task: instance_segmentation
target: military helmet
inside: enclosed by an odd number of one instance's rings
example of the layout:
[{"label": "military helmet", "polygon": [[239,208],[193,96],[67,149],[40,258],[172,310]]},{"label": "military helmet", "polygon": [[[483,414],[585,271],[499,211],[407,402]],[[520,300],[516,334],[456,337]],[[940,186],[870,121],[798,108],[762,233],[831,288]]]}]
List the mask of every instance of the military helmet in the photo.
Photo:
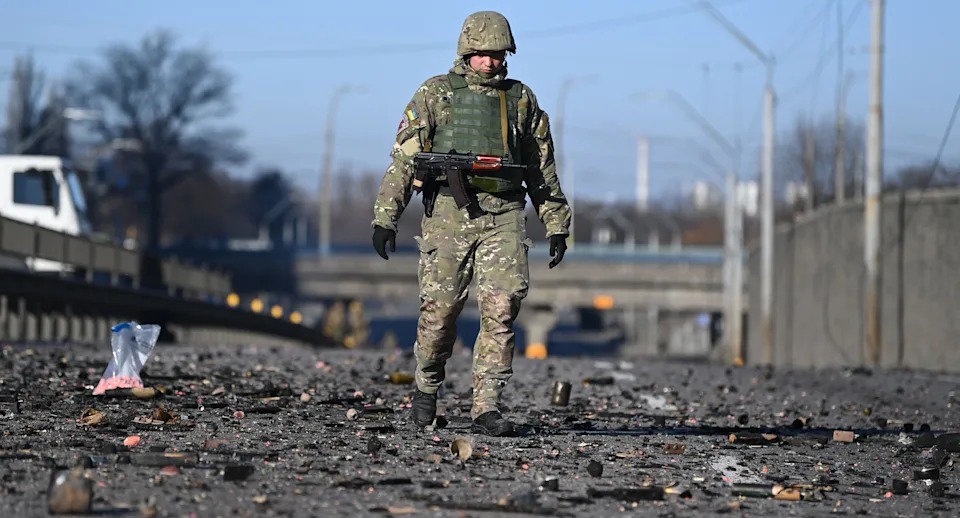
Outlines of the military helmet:
[{"label": "military helmet", "polygon": [[503,15],[494,11],[480,11],[469,15],[464,21],[458,43],[458,55],[462,57],[474,53],[484,51],[505,51],[516,52],[516,46],[509,23]]}]

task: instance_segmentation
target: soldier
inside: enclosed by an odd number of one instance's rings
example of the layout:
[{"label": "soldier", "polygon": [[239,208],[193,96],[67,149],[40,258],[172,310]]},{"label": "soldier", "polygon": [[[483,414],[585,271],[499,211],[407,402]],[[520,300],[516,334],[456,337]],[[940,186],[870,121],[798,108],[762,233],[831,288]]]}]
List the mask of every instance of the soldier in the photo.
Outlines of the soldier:
[{"label": "soldier", "polygon": [[502,416],[499,407],[501,393],[511,376],[515,337],[514,323],[528,290],[528,250],[532,243],[526,236],[525,196],[529,193],[539,219],[545,224],[550,245],[551,268],[559,264],[565,252],[571,211],[558,182],[548,115],[541,109],[530,87],[507,77],[506,52],[515,53],[516,45],[507,19],[499,12],[483,11],[468,15],[461,29],[456,59],[449,73],[430,78],[421,84],[403,113],[391,155],[392,162],[385,172],[374,208],[373,245],[380,256],[387,260],[386,245],[394,252],[397,222],[412,195],[413,157],[421,151],[494,155],[524,166],[522,177],[512,179],[470,176],[470,190],[483,214],[472,219],[466,209],[459,209],[442,181],[432,216],[421,219],[421,236],[416,237],[420,249],[419,278],[421,307],[414,350],[417,364],[412,420],[421,427],[431,424],[436,416],[437,394],[457,336],[456,321],[466,300],[470,281],[476,274],[481,326],[473,351],[473,432],[497,436],[512,435],[515,426]]}]

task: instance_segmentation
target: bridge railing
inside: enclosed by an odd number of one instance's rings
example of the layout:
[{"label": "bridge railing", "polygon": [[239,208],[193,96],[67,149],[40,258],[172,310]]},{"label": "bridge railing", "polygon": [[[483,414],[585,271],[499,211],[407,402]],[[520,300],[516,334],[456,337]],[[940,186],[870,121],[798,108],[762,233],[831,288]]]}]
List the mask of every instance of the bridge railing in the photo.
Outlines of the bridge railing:
[{"label": "bridge railing", "polygon": [[[72,235],[0,216],[0,254],[26,259],[32,258],[60,263],[59,274],[62,278],[70,277],[79,278],[92,283],[104,278],[111,286],[128,286],[139,289],[141,277],[141,255],[136,251],[84,237]],[[185,264],[174,258],[163,261],[161,266],[164,283],[170,295],[179,295],[189,298],[207,299],[216,298],[221,300],[231,292],[230,274],[203,266]]]},{"label": "bridge railing", "polygon": [[[142,288],[141,253],[86,237],[72,235],[13,219],[0,217],[0,257],[23,262],[23,267],[0,269],[0,338],[37,339],[101,339],[115,321],[127,319],[165,323],[181,329],[183,335],[222,339],[225,331],[241,331],[294,341],[328,345],[333,343],[319,331],[293,322],[228,306],[226,302],[232,291],[231,276],[225,272],[202,265],[191,265],[174,258],[162,260],[160,270],[165,291],[151,291]],[[223,332],[206,332],[215,328]],[[203,333],[191,332],[200,329]]]}]

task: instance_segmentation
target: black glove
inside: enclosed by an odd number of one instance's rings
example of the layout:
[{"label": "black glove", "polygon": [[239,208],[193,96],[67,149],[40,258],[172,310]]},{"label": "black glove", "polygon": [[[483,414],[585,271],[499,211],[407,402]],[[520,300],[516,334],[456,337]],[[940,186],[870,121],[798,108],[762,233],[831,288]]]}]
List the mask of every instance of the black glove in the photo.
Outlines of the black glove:
[{"label": "black glove", "polygon": [[553,235],[549,237],[550,247],[550,256],[555,258],[549,263],[549,268],[553,268],[559,264],[562,260],[567,247],[566,242],[566,235]]},{"label": "black glove", "polygon": [[372,239],[374,248],[383,259],[388,260],[388,256],[386,252],[386,245],[389,241],[391,253],[396,251],[396,245],[395,241],[396,233],[395,231],[376,226],[375,225]]}]

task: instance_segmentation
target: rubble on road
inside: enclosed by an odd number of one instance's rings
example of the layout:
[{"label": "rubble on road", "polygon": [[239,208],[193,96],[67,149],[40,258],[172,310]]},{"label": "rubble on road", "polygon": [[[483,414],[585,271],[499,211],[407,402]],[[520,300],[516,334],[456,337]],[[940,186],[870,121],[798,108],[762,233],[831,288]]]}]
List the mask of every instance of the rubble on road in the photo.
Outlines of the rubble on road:
[{"label": "rubble on road", "polygon": [[958,513],[960,494],[954,461],[960,450],[960,419],[953,411],[957,380],[874,369],[813,370],[588,359],[516,360],[501,410],[518,425],[518,437],[487,437],[471,433],[469,349],[450,360],[435,423],[419,432],[409,419],[415,362],[410,351],[319,350],[266,346],[199,348],[159,344],[141,374],[143,386],[92,393],[103,370],[103,346],[64,345],[0,348],[0,516],[31,516],[57,512],[154,516],[205,515],[463,515],[606,516],[643,509],[657,515],[712,515],[716,513],[916,516]]}]

